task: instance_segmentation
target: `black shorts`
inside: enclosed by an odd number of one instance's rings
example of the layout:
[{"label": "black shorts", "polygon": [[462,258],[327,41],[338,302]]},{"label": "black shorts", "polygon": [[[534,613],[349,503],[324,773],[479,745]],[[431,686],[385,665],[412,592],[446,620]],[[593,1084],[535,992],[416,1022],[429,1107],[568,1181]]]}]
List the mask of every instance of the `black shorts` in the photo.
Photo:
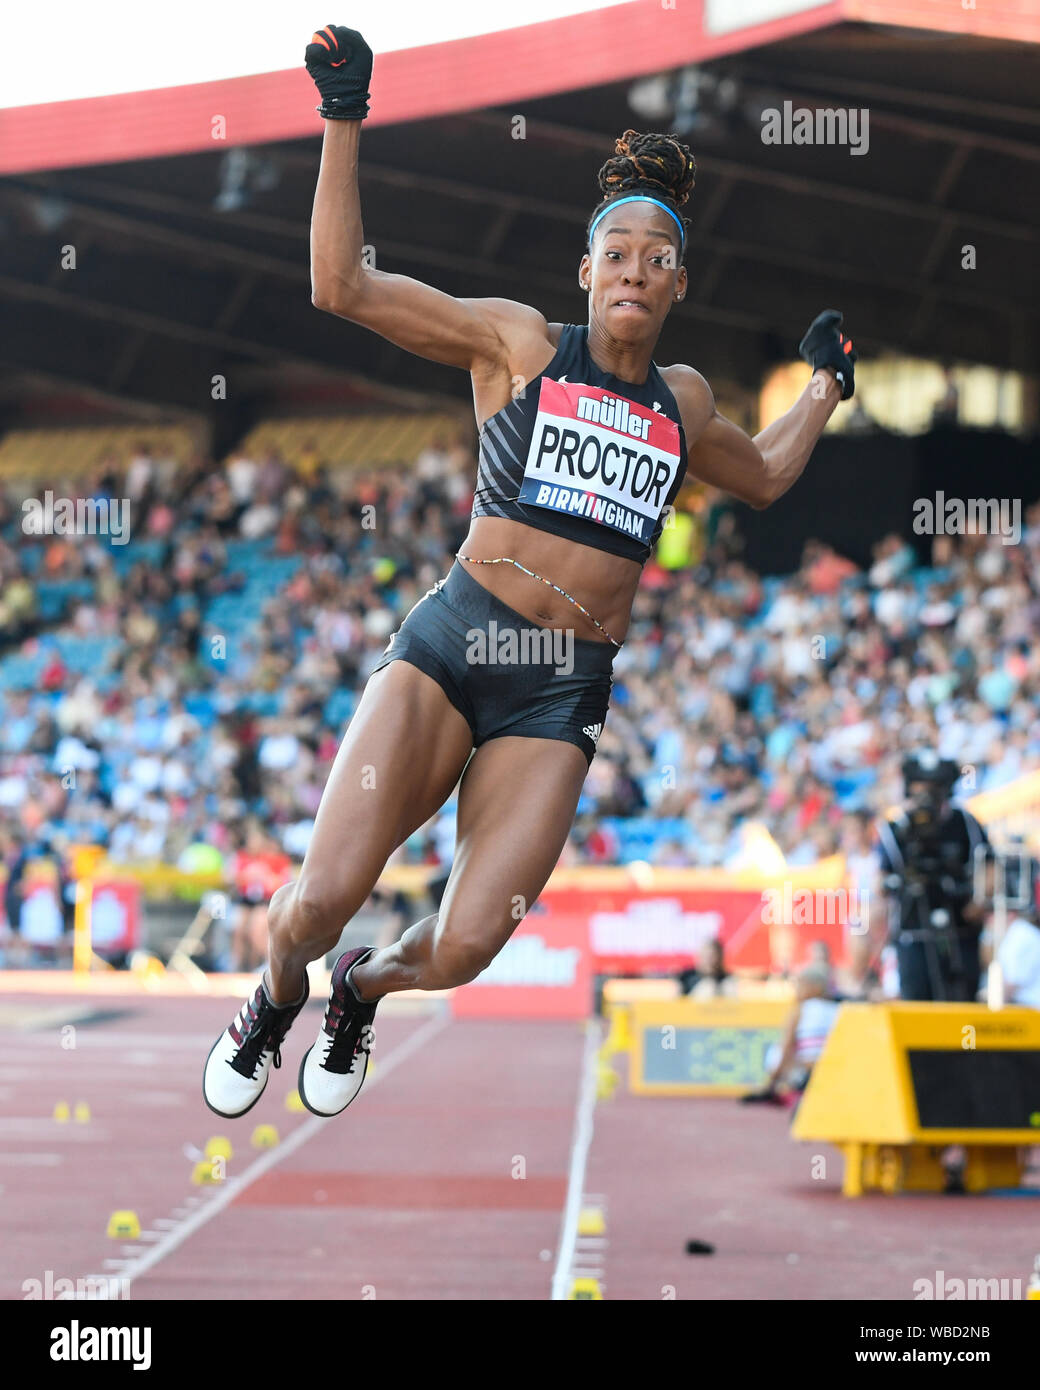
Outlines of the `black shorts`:
[{"label": "black shorts", "polygon": [[457,561],[448,574],[415,605],[392,638],[375,669],[380,670],[396,659],[406,660],[434,679],[470,725],[476,747],[494,738],[507,736],[554,739],[577,745],[591,763],[606,716],[612,683],[611,669],[617,649],[610,644],[576,638],[571,630],[542,629],[507,606],[475,580]]}]

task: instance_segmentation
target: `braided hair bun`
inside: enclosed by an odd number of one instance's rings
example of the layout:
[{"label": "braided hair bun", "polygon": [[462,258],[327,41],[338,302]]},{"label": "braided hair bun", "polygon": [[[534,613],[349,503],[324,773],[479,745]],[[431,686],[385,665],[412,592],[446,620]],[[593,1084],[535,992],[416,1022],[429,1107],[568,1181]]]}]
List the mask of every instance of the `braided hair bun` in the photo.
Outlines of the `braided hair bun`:
[{"label": "braided hair bun", "polygon": [[[615,155],[604,163],[598,174],[598,183],[604,198],[590,218],[590,225],[597,215],[616,198],[641,193],[652,195],[675,212],[686,203],[695,184],[696,165],[691,150],[675,136],[656,133],[639,133],[629,128],[615,142]],[[689,225],[687,219],[679,218],[685,228]]]},{"label": "braided hair bun", "polygon": [[654,133],[640,134],[630,129],[616,140],[614,157],[608,160],[599,171],[598,182],[605,199],[635,191],[651,191],[673,202],[677,208],[685,204],[694,186],[696,166],[691,151],[674,136]]}]

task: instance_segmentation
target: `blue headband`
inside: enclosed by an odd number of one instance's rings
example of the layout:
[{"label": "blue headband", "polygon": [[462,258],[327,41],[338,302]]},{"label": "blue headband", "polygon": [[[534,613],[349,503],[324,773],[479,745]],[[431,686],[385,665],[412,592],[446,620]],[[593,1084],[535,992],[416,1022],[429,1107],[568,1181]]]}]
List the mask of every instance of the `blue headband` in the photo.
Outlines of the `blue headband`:
[{"label": "blue headband", "polygon": [[648,201],[663,209],[673,220],[680,231],[680,243],[681,251],[685,246],[685,230],[680,219],[671,209],[654,197],[644,194],[635,194],[613,201],[594,218],[589,230],[589,241],[590,247],[597,226],[604,216],[618,206],[635,201]]}]

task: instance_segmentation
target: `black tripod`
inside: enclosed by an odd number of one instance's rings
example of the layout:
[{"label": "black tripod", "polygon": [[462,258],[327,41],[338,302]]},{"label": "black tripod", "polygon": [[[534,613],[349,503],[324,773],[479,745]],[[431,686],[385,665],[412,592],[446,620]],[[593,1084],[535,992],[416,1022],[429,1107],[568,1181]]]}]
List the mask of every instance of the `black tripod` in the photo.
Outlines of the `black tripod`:
[{"label": "black tripod", "polygon": [[953,923],[951,911],[946,907],[930,909],[926,884],[917,880],[904,885],[900,900],[900,924],[895,937],[900,977],[900,997],[906,1000],[971,1002],[977,987],[977,968],[974,981],[969,979],[969,966],[960,932]]}]

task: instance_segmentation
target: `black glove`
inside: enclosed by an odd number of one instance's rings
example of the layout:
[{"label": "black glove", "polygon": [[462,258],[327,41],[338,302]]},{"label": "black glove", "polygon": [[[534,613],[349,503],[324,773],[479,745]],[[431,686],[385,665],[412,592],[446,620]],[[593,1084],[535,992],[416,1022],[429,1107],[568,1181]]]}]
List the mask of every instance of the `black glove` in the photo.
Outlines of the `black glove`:
[{"label": "black glove", "polygon": [[363,119],[368,115],[369,87],[374,56],[360,33],[341,26],[327,25],[323,30],[314,33],[305,53],[305,64],[322,97],[322,105],[317,108],[319,114],[325,119]]},{"label": "black glove", "polygon": [[842,401],[851,398],[854,392],[854,365],[858,357],[850,339],[839,330],[844,316],[839,310],[825,310],[817,316],[799,346],[799,354],[816,370],[827,367],[832,368],[842,389]]}]

